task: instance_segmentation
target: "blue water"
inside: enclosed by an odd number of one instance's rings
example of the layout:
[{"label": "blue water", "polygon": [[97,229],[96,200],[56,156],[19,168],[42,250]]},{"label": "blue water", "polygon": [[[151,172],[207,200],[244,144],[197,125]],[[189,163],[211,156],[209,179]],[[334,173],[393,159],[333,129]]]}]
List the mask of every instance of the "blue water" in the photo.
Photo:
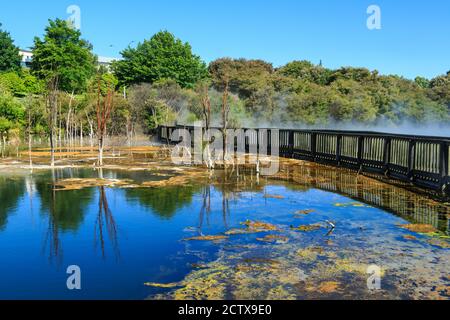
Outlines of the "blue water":
[{"label": "blue water", "polygon": [[[214,260],[223,244],[195,241],[183,241],[184,238],[201,235],[218,235],[232,228],[242,227],[241,223],[247,219],[263,221],[285,226],[322,222],[328,220],[336,222],[337,227],[335,234],[331,235],[337,243],[360,250],[370,245],[364,238],[395,239],[409,232],[398,229],[397,224],[409,223],[405,219],[372,206],[335,206],[336,203],[351,203],[356,201],[345,196],[313,188],[297,188],[281,183],[269,183],[261,189],[236,192],[229,192],[217,186],[196,185],[150,189],[89,188],[70,191],[53,191],[49,171],[32,175],[0,175],[0,299],[144,299],[163,290],[144,286],[144,282],[155,282],[168,283],[182,280],[192,269],[192,263],[206,263]],[[68,290],[66,284],[68,276],[66,270],[71,264],[81,267],[81,290]],[[299,245],[310,243],[322,243],[326,238],[327,229],[297,236]],[[233,237],[236,243],[255,243],[256,234]],[[301,218],[295,217],[294,212],[302,209],[315,209],[316,213]],[[209,189],[210,211],[202,205]],[[264,194],[282,195],[283,199],[264,198]],[[90,176],[88,171],[75,172],[75,176]],[[125,178],[131,174],[108,172]],[[224,210],[224,201],[228,203],[228,208]],[[106,203],[110,210],[103,210]]]}]

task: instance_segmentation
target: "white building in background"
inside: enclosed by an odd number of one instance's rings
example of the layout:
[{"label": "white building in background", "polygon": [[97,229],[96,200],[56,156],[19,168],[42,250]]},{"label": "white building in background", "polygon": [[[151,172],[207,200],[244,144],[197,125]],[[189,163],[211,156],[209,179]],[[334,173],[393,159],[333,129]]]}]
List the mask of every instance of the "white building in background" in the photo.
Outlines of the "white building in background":
[{"label": "white building in background", "polygon": [[98,64],[99,66],[103,66],[109,69],[113,61],[119,60],[115,58],[104,57],[102,56],[98,56]]},{"label": "white building in background", "polygon": [[19,53],[22,58],[21,62],[21,66],[24,67],[28,68],[30,67],[33,55],[34,54],[30,51],[24,50],[20,50]]},{"label": "white building in background", "polygon": [[[22,59],[21,63],[22,67],[29,68],[31,65],[33,54],[31,51],[21,49],[19,52],[20,56],[21,54]],[[99,66],[103,66],[109,69],[113,61],[117,60],[121,60],[120,59],[98,56],[98,64]]]}]

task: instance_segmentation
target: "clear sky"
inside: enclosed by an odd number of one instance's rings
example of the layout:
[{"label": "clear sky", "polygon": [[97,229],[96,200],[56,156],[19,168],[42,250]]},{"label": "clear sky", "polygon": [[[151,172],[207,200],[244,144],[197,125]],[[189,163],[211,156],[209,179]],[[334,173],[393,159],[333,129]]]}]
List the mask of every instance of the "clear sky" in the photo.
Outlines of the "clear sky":
[{"label": "clear sky", "polygon": [[[420,75],[430,78],[450,70],[450,1],[444,0],[413,1],[399,0],[229,0],[222,1],[208,0],[130,0],[126,1],[110,0],[22,0],[18,1],[0,0],[0,22],[12,35],[20,47],[25,48],[32,46],[34,36],[41,35],[49,18],[68,18],[67,7],[75,4],[81,8],[81,29],[83,36],[93,44],[95,53],[102,56],[119,57],[121,49],[150,37],[159,30],[166,29],[185,41],[190,42],[195,53],[208,62],[220,57],[247,58],[263,59],[279,66],[293,60],[309,60],[315,63],[322,61],[326,67],[335,68],[342,66],[362,66],[378,70],[384,74],[394,73],[410,78]],[[377,4],[381,10],[381,30],[369,30],[366,26],[368,5]]]}]

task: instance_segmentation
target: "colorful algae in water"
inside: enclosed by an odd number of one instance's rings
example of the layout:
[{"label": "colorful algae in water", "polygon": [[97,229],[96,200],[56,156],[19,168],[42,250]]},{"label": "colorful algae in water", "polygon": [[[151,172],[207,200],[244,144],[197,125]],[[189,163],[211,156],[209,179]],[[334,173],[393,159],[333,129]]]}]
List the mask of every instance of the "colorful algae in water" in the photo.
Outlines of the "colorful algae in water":
[{"label": "colorful algae in water", "polygon": [[[448,236],[450,207],[407,191],[365,178],[355,178],[354,174],[340,172],[299,167],[289,172],[288,181],[264,179],[248,175],[227,174],[219,171],[206,182],[198,178],[196,183],[179,182],[148,188],[141,184],[150,181],[158,183],[174,175],[169,171],[156,175],[146,171],[104,170],[102,177],[123,183],[104,185],[100,183],[84,186],[81,179],[79,188],[61,190],[67,178],[96,179],[99,173],[91,169],[67,169],[54,171],[39,171],[33,174],[0,173],[0,251],[2,255],[0,267],[0,298],[5,299],[315,299],[327,298],[340,299],[404,298],[448,299],[450,279],[449,265],[450,253]],[[79,265],[82,273],[82,290],[69,291],[66,286],[68,265]],[[367,287],[367,268],[372,265],[381,267],[381,290],[369,291]],[[432,225],[432,232],[420,234],[401,227],[413,223]]]}]

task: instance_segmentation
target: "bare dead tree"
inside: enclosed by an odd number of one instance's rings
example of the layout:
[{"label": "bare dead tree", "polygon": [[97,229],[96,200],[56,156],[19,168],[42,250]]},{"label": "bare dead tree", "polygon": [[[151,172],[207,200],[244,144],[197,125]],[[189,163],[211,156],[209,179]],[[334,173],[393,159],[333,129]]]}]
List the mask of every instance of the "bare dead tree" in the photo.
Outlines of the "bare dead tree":
[{"label": "bare dead tree", "polygon": [[222,126],[223,148],[223,159],[224,163],[227,156],[227,149],[226,145],[227,141],[227,131],[229,123],[230,105],[228,102],[229,94],[229,79],[228,75],[225,75],[223,80],[224,82],[224,89],[222,97]]},{"label": "bare dead tree", "polygon": [[[200,100],[202,108],[202,113],[204,125],[204,129],[207,134],[210,128],[211,120],[211,103],[209,95],[209,86],[206,82],[200,85]],[[208,135],[203,155],[205,163],[210,170],[213,166],[211,155],[210,147],[211,139]],[[203,136],[202,139],[203,142]]]},{"label": "bare dead tree", "polygon": [[114,104],[114,88],[108,85],[107,92],[105,98],[101,102],[101,91],[100,78],[98,81],[98,87],[97,106],[96,110],[97,122],[98,151],[99,152],[98,159],[98,166],[103,166],[103,158],[104,144],[107,131],[107,124],[111,116],[111,114]]},{"label": "bare dead tree", "polygon": [[59,85],[59,75],[55,75],[50,78],[47,84],[48,88],[47,99],[48,120],[49,128],[49,132],[51,159],[51,165],[53,168],[55,164],[54,139],[55,129],[55,125],[57,121],[58,105],[59,89],[58,91]]}]

